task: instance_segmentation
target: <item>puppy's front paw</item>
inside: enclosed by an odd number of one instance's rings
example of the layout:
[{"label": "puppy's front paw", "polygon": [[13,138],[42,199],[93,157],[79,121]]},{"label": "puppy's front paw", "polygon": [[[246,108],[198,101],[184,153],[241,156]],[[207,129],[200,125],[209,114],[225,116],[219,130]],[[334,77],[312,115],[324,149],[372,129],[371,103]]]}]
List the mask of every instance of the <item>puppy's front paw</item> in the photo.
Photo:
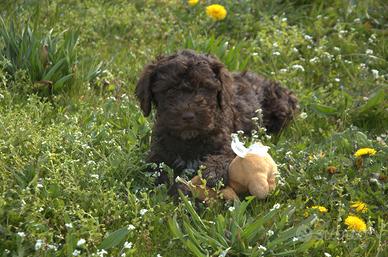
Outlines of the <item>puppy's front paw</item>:
[{"label": "puppy's front paw", "polygon": [[206,180],[206,185],[210,187],[215,187],[217,184],[218,183],[223,181],[223,177],[219,173],[214,170],[206,170],[202,176],[202,178]]},{"label": "puppy's front paw", "polygon": [[191,192],[189,188],[185,185],[184,184],[174,183],[170,188],[168,191],[168,194],[174,196],[179,196],[178,190],[182,192],[183,194],[187,196],[191,196]]}]

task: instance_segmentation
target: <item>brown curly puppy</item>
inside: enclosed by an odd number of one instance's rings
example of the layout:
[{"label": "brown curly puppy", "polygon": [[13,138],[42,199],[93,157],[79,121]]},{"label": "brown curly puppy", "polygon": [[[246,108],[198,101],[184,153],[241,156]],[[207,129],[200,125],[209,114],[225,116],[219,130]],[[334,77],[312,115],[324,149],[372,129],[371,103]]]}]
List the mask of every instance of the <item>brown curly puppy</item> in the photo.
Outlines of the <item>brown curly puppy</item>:
[{"label": "brown curly puppy", "polygon": [[[227,183],[228,166],[235,155],[230,148],[231,138],[231,133],[241,130],[249,134],[254,127],[252,120],[257,109],[262,108],[264,124],[269,132],[279,132],[292,117],[297,108],[297,99],[291,91],[282,87],[276,82],[268,80],[251,72],[235,73],[230,73],[218,59],[210,55],[197,53],[190,50],[185,50],[169,56],[160,57],[145,67],[137,84],[136,95],[139,99],[141,108],[146,117],[150,114],[152,104],[156,109],[156,119],[153,130],[151,150],[148,158],[148,162],[159,163],[164,163],[173,168],[176,176],[184,170],[196,171],[201,163],[206,167],[202,176],[207,180],[207,185],[214,186],[220,181]],[[168,181],[166,174],[161,173],[157,183],[164,183]],[[176,185],[172,185],[170,192],[176,191]]]}]

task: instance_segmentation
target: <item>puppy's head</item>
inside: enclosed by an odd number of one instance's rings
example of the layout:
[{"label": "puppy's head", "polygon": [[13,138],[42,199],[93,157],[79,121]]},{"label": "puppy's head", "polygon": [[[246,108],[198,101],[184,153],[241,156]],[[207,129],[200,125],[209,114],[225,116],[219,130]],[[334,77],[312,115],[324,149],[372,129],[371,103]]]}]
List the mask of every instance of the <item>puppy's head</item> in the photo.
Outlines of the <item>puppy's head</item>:
[{"label": "puppy's head", "polygon": [[228,72],[220,61],[214,57],[209,55],[199,54],[189,50],[184,51],[168,56],[158,58],[153,62],[145,67],[137,84],[136,91],[136,95],[139,100],[141,108],[146,117],[150,114],[152,106],[156,107],[157,127],[166,129],[177,136],[183,139],[191,139],[203,133],[208,133],[216,127],[220,117],[230,101],[231,78]]}]

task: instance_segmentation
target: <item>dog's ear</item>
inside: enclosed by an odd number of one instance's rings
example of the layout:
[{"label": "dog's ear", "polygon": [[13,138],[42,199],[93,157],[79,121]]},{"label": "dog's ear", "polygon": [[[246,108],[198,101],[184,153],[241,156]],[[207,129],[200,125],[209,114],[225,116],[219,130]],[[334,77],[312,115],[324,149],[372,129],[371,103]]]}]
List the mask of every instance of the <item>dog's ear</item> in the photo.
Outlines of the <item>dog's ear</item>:
[{"label": "dog's ear", "polygon": [[218,103],[221,109],[224,109],[226,105],[227,107],[231,101],[231,97],[232,93],[231,92],[232,82],[233,80],[230,73],[222,63],[215,57],[211,55],[207,55],[209,62],[210,65],[216,77],[221,83],[221,90],[218,92],[217,97]]},{"label": "dog's ear", "polygon": [[152,95],[151,88],[152,78],[156,65],[153,63],[147,65],[142,72],[140,76],[140,78],[137,83],[135,93],[140,103],[140,106],[143,112],[144,116],[146,116],[146,117],[150,114],[151,110],[152,102]]}]

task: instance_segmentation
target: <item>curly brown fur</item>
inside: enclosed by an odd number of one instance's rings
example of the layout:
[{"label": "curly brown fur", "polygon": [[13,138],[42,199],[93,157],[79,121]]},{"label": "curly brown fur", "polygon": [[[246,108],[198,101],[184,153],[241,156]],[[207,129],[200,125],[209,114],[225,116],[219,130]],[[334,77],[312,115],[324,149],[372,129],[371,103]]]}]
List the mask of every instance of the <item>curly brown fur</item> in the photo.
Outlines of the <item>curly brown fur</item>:
[{"label": "curly brown fur", "polygon": [[[156,118],[153,130],[151,150],[147,161],[155,163],[164,163],[174,169],[175,175],[179,175],[184,169],[191,169],[196,171],[201,163],[206,167],[203,175],[209,186],[215,186],[220,180],[227,184],[228,165],[235,156],[230,147],[231,133],[241,130],[249,134],[254,127],[252,120],[257,109],[261,108],[263,112],[263,121],[269,132],[278,133],[292,117],[297,108],[297,99],[291,91],[282,87],[277,83],[250,72],[238,73],[230,73],[219,60],[211,55],[199,54],[190,50],[184,50],[172,55],[158,58],[144,69],[137,84],[136,95],[139,100],[141,109],[146,117],[150,114],[153,105],[156,109]],[[164,183],[168,180],[166,174],[161,174],[158,183]]]}]

